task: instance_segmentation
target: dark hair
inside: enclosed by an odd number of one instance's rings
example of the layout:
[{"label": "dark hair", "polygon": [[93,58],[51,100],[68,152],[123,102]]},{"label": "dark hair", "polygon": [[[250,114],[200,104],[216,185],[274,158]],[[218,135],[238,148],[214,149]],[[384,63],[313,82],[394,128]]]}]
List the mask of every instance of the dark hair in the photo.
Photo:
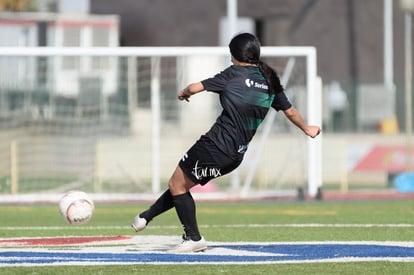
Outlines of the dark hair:
[{"label": "dark hair", "polygon": [[229,45],[230,52],[234,58],[241,62],[244,62],[252,64],[257,65],[264,76],[269,86],[269,93],[271,94],[283,91],[283,88],[281,84],[278,76],[274,69],[260,59],[260,43],[256,36],[249,33],[242,33],[235,36],[231,41]]}]

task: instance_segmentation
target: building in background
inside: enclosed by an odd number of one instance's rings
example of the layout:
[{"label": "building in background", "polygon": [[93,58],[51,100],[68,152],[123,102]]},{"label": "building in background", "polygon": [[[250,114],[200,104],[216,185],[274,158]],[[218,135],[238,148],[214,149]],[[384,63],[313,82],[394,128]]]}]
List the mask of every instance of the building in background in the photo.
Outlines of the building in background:
[{"label": "building in background", "polygon": [[[337,81],[346,93],[349,104],[343,112],[343,120],[340,127],[332,127],[333,118],[325,114],[325,129],[332,129],[336,132],[350,131],[365,132],[377,131],[384,120],[390,120],[369,101],[373,90],[378,92],[378,100],[386,105],[386,109],[394,113],[399,125],[404,125],[404,97],[403,14],[399,7],[398,1],[393,1],[393,26],[394,35],[393,48],[394,62],[393,66],[395,90],[384,88],[384,1],[376,0],[357,1],[353,0],[259,0],[238,0],[239,29],[256,33],[264,46],[315,46],[318,54],[318,72],[327,88],[324,92],[328,98],[329,83]],[[67,28],[66,35],[59,31],[62,25],[56,27],[56,32],[46,31],[49,19],[41,20],[36,23],[25,21],[26,27],[16,33],[13,29],[3,30],[11,38],[0,40],[0,45],[41,46],[91,46],[95,45],[146,46],[213,46],[226,45],[224,25],[227,11],[226,0],[174,0],[174,5],[168,0],[155,1],[144,0],[0,0],[0,9],[14,11],[56,12],[60,17],[67,16],[74,18],[89,15],[90,19],[99,15],[117,15],[119,19],[111,35],[98,31],[94,31],[95,38],[88,38],[88,27],[83,31]],[[366,112],[370,114],[369,122],[360,120]],[[361,94],[366,91],[371,94]]]},{"label": "building in background", "polygon": [[[347,94],[349,105],[344,114],[343,128],[337,131],[376,131],[376,125],[363,125],[357,121],[359,94],[367,84],[369,88],[376,85],[380,88],[378,92],[383,100],[387,99],[389,95],[383,95],[384,71],[384,0],[336,0],[238,0],[238,16],[253,23],[253,28],[265,46],[315,46],[318,54],[318,72],[326,86],[333,81],[337,81]],[[147,0],[90,0],[90,12],[96,14],[119,13],[121,20],[121,46],[220,46],[220,23],[226,15],[226,0],[174,0],[174,5],[168,0],[155,1]],[[394,109],[401,125],[404,118],[404,97],[403,14],[397,1],[393,1],[393,22],[394,40],[393,44],[395,85],[396,89],[393,101],[383,104],[396,104],[386,107]],[[377,110],[377,122],[381,121],[381,113]]]},{"label": "building in background", "polygon": [[[0,60],[0,73],[2,77],[0,84],[2,102],[0,106],[4,111],[13,111],[29,104],[24,102],[27,94],[32,94],[31,108],[36,109],[36,113],[49,113],[57,111],[58,101],[65,105],[65,101],[69,102],[76,108],[84,105],[83,101],[95,101],[100,102],[102,97],[116,93],[117,87],[118,67],[116,58],[66,57],[59,57],[51,58],[39,57],[34,59],[30,58],[23,59],[18,62],[12,62],[7,59]],[[0,12],[0,47],[35,47],[39,46],[60,47],[119,47],[119,17],[115,15],[92,15],[84,11],[75,13],[29,12]],[[53,110],[44,112],[44,108]]]}]

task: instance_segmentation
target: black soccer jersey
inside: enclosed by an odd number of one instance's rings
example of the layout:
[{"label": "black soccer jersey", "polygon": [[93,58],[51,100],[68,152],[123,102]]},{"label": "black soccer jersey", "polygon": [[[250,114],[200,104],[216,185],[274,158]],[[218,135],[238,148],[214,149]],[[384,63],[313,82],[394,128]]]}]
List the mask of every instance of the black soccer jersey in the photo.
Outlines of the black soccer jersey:
[{"label": "black soccer jersey", "polygon": [[206,91],[217,92],[220,96],[220,102],[223,110],[212,127],[205,135],[213,141],[218,147],[222,151],[230,157],[234,159],[238,159],[242,158],[247,149],[248,145],[262,121],[263,121],[270,107],[272,107],[276,110],[286,110],[292,106],[282,90],[271,95],[268,92],[268,84],[258,67],[254,66],[237,66],[233,65],[213,77],[201,81]]}]

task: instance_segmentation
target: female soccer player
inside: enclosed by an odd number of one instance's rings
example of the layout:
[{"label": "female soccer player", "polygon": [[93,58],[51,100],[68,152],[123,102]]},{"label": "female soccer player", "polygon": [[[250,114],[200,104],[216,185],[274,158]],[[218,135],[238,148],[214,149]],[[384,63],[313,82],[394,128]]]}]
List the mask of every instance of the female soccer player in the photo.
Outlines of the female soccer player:
[{"label": "female soccer player", "polygon": [[270,107],[283,112],[289,120],[307,135],[313,138],[319,134],[321,129],[317,126],[307,125],[300,114],[291,104],[285,95],[284,90],[276,73],[273,69],[260,59],[260,43],[254,35],[247,33],[242,33],[232,39],[229,46],[233,65],[211,78],[195,83],[190,84],[178,93],[178,99],[188,101],[191,96],[205,90],[218,93],[223,110],[209,131],[205,134],[187,151],[179,162],[169,181],[169,188],[145,211],[137,215],[131,225],[137,232],[143,230],[153,218],[174,207],[185,232],[182,243],[177,246],[172,252],[182,253],[202,251],[207,248],[206,240],[200,234],[197,223],[195,203],[189,190],[197,184],[204,185],[214,178],[227,174],[239,166],[251,140],[260,124],[264,119]]}]

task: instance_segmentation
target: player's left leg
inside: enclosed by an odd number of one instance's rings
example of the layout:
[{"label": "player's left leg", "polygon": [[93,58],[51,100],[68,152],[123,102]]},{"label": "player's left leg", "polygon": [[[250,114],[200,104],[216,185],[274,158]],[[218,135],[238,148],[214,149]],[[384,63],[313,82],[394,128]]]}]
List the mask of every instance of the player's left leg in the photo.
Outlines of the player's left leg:
[{"label": "player's left leg", "polygon": [[177,252],[193,252],[205,250],[207,247],[205,240],[200,234],[198,227],[196,216],[196,206],[193,198],[189,190],[196,184],[189,179],[185,174],[182,169],[178,166],[169,181],[169,188],[172,195],[174,204],[177,214],[185,232],[185,236],[183,238],[183,242],[172,251]]}]

